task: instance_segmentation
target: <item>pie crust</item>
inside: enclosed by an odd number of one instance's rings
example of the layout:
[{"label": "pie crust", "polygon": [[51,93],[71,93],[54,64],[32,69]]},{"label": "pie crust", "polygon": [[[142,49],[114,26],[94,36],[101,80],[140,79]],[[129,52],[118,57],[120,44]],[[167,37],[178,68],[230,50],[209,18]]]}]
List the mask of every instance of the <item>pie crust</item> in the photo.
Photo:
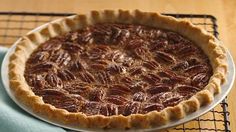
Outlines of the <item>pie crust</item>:
[{"label": "pie crust", "polygon": [[[131,12],[122,10],[115,11],[111,10],[105,10],[103,11],[93,11],[86,15],[76,15],[55,21],[48,24],[39,30],[28,34],[22,38],[16,46],[15,52],[10,56],[9,71],[10,88],[17,100],[26,106],[26,108],[41,116],[46,117],[51,121],[75,126],[79,128],[118,128],[122,129],[133,128],[146,128],[155,127],[167,124],[170,120],[174,120],[183,118],[188,114],[197,111],[201,106],[206,105],[212,102],[215,94],[221,93],[221,84],[225,83],[225,78],[227,71],[226,51],[219,43],[217,39],[206,31],[195,26],[188,21],[184,21],[168,16],[164,16],[157,13],[147,12],[143,12],[136,10]],[[42,97],[36,96],[25,80],[24,75],[25,65],[32,52],[42,43],[53,37],[91,25],[98,23],[106,23],[115,23],[113,22],[128,24],[139,24],[177,32],[193,42],[201,48],[208,57],[212,66],[213,74],[204,89],[198,92],[190,98],[181,102],[177,105],[172,107],[168,107],[160,111],[152,111],[145,114],[132,114],[127,116],[119,115],[108,116],[98,115],[94,115],[88,116],[80,112],[75,113],[69,112],[64,109],[60,109],[43,102]]]}]

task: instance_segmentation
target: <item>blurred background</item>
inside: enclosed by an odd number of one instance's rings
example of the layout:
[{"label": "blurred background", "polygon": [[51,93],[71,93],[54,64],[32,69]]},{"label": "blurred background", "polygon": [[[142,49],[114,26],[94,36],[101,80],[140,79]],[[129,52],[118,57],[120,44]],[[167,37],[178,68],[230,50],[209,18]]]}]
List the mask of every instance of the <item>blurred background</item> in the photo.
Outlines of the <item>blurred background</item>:
[{"label": "blurred background", "polygon": [[[219,34],[219,38],[222,42],[223,45],[229,49],[235,60],[236,60],[236,46],[235,42],[236,36],[236,0],[128,0],[57,0],[0,0],[0,46],[9,47],[12,45],[15,40],[30,30],[49,21],[75,13],[85,13],[91,10],[114,9],[125,9],[129,10],[138,9],[144,11],[148,11],[172,14],[178,17],[178,14],[191,14],[180,19],[186,19],[213,33],[214,33],[213,27],[218,27],[215,35]],[[236,93],[236,88],[233,88],[228,97],[227,102],[217,106],[215,109],[198,119],[172,130],[167,130],[170,131],[187,131],[191,132],[194,131],[228,131],[225,127],[230,120],[230,127],[232,132],[236,132],[236,105],[235,101]],[[192,14],[202,15],[198,17],[191,17]],[[222,106],[227,107],[228,103],[228,109],[224,110]],[[216,19],[208,16],[213,15]]]}]

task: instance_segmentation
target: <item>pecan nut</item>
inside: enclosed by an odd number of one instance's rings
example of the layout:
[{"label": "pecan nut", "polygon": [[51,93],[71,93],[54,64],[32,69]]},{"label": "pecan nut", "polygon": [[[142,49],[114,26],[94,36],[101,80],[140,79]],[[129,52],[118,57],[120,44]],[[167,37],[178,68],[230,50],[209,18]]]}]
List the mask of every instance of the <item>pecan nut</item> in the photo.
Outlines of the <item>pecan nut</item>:
[{"label": "pecan nut", "polygon": [[53,55],[51,59],[51,61],[55,63],[59,66],[66,65],[70,62],[71,58],[70,54],[65,51],[61,50],[60,50],[54,54]]},{"label": "pecan nut", "polygon": [[62,88],[63,84],[60,78],[54,73],[49,72],[51,73],[47,74],[45,78],[46,78],[46,80],[51,87],[55,87]]},{"label": "pecan nut", "polygon": [[172,87],[165,84],[159,84],[155,86],[148,89],[147,90],[148,93],[153,94],[158,94],[158,93],[170,91],[172,88]]},{"label": "pecan nut", "polygon": [[105,98],[108,102],[118,105],[122,105],[129,100],[127,100],[127,99],[121,96],[111,95]]},{"label": "pecan nut", "polygon": [[118,114],[118,107],[117,106],[113,104],[108,103],[103,105],[102,105],[100,110],[100,114],[107,116],[116,115]]},{"label": "pecan nut", "polygon": [[192,82],[190,83],[194,86],[199,87],[205,87],[203,86],[207,85],[208,79],[209,81],[209,76],[205,73],[200,73],[192,77]]},{"label": "pecan nut", "polygon": [[156,51],[156,55],[155,59],[160,60],[164,62],[173,64],[176,63],[176,59],[171,55],[167,53],[159,51]]},{"label": "pecan nut", "polygon": [[95,82],[96,81],[94,77],[90,72],[86,71],[82,72],[80,72],[79,75],[81,80],[85,82],[92,83],[90,82]]},{"label": "pecan nut", "polygon": [[110,73],[115,74],[122,74],[126,73],[126,68],[124,66],[115,64],[110,64],[112,65],[108,66],[108,71],[110,71]]},{"label": "pecan nut", "polygon": [[135,114],[139,112],[140,108],[140,103],[136,102],[130,102],[132,103],[127,103],[125,106],[124,112],[123,115],[126,116],[130,115],[131,114]]},{"label": "pecan nut", "polygon": [[153,110],[159,111],[165,108],[164,107],[162,104],[154,103],[147,103],[143,105],[143,112],[146,113],[147,113],[151,111],[155,111]]},{"label": "pecan nut", "polygon": [[159,67],[161,66],[156,62],[154,61],[145,61],[143,64],[143,66],[151,70],[154,70],[158,68]]},{"label": "pecan nut", "polygon": [[100,72],[98,72],[97,75],[99,81],[103,84],[108,84],[112,82],[111,76],[110,76],[108,72],[102,71]]},{"label": "pecan nut", "polygon": [[77,79],[76,78],[76,77],[73,73],[68,70],[64,69],[66,70],[63,70],[58,72],[58,76],[64,81],[69,81]]},{"label": "pecan nut", "polygon": [[145,93],[141,92],[138,92],[134,94],[133,97],[133,101],[137,101],[141,102],[145,101],[147,97],[146,97]]},{"label": "pecan nut", "polygon": [[92,101],[102,101],[103,98],[105,93],[102,89],[95,89],[91,91],[90,90],[89,96],[89,100]]}]

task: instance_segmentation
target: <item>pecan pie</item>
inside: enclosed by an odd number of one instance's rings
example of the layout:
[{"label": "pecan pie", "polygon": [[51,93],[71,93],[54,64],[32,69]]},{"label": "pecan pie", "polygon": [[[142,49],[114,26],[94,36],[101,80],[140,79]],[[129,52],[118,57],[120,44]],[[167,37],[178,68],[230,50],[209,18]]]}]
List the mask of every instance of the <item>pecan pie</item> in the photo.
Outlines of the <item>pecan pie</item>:
[{"label": "pecan pie", "polygon": [[106,10],[104,11],[93,11],[88,15],[77,15],[53,22],[34,32],[27,35],[21,39],[10,59],[9,70],[10,86],[16,98],[34,112],[40,115],[48,117],[48,119],[62,123],[88,128],[135,128],[139,127],[144,128],[154,127],[166,124],[170,120],[184,118],[185,115],[198,110],[200,106],[209,104],[213,100],[214,94],[220,93],[220,86],[225,80],[225,75],[227,71],[226,57],[224,48],[218,44],[217,40],[206,32],[185,21],[180,21],[174,18],[160,15],[161,14],[142,12],[137,10],[131,13],[128,11],[114,11]]}]

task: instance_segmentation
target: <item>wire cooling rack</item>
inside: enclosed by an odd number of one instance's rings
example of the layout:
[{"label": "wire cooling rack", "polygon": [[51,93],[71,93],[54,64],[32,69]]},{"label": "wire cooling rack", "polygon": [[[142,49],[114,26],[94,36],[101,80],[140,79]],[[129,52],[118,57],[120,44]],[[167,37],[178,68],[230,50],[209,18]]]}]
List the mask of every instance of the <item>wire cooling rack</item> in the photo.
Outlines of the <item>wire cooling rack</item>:
[{"label": "wire cooling rack", "polygon": [[[18,38],[34,28],[47,22],[66,16],[73,15],[73,13],[50,13],[16,12],[0,12],[0,46],[9,47],[15,42]],[[168,130],[163,130],[166,132],[231,132],[229,126],[230,124],[229,119],[228,104],[225,98],[222,102],[213,109],[204,115],[200,117],[189,122]],[[214,16],[202,14],[163,14],[175,17],[179,19],[183,19],[191,21],[194,24],[206,30],[211,33],[218,38],[217,23],[216,24],[217,19]]]}]

